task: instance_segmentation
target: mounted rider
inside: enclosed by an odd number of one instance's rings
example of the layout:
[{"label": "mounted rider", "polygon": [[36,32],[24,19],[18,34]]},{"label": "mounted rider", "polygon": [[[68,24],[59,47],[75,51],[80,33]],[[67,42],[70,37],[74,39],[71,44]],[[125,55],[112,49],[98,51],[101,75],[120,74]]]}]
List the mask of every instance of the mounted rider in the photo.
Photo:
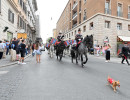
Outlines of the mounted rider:
[{"label": "mounted rider", "polygon": [[77,45],[76,44],[76,48],[77,50],[79,46],[83,39],[83,36],[81,34],[81,30],[79,28],[78,33],[79,34],[76,34],[75,38]]}]

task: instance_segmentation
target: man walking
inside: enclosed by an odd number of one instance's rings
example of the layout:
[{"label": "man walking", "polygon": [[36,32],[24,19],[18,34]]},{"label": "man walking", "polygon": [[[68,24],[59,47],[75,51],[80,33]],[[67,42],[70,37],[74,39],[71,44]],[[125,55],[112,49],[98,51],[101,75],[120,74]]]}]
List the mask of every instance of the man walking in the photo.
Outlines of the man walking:
[{"label": "man walking", "polygon": [[128,48],[127,43],[126,41],[123,48],[122,46],[122,62],[120,63],[125,64],[123,63],[126,58],[126,60],[127,64],[130,65],[127,58],[128,58],[129,46]]},{"label": "man walking", "polygon": [[21,52],[21,57],[18,63],[19,64],[20,64],[22,59],[22,64],[27,64],[25,63],[24,63],[24,59],[26,50],[24,49],[26,49],[25,40],[22,40],[20,52]]}]

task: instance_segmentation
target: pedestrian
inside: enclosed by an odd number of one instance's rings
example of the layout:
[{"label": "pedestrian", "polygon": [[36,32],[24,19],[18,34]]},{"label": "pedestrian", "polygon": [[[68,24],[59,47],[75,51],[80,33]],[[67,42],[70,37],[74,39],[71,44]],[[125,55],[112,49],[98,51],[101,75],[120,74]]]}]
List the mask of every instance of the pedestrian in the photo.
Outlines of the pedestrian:
[{"label": "pedestrian", "polygon": [[110,52],[111,46],[108,44],[105,49],[106,51],[106,62],[109,62],[110,60]]},{"label": "pedestrian", "polygon": [[19,42],[18,45],[16,52],[16,60],[19,61],[20,57],[21,44],[20,40]]},{"label": "pedestrian", "polygon": [[6,58],[6,43],[4,39],[3,43],[4,47],[3,57],[1,58]]},{"label": "pedestrian", "polygon": [[33,43],[32,48],[32,56],[36,55],[35,54],[34,52],[35,44],[36,43]]},{"label": "pedestrian", "polygon": [[[20,52],[21,53],[21,57],[19,61],[18,60],[18,64],[25,64],[27,63],[24,63],[25,51],[26,51],[25,48],[26,50],[25,40],[22,40]],[[21,62],[22,62],[23,63],[21,63]]]},{"label": "pedestrian", "polygon": [[12,50],[13,48],[16,52],[18,46],[19,40],[17,40],[14,36],[14,40],[12,42]]},{"label": "pedestrian", "polygon": [[103,53],[103,47],[101,45],[100,50],[100,54],[102,57]]},{"label": "pedestrian", "polygon": [[6,55],[8,55],[9,51],[9,41],[7,39],[6,44]]},{"label": "pedestrian", "polygon": [[129,65],[130,65],[128,61],[128,57],[129,47],[128,48],[127,43],[126,41],[123,48],[122,46],[122,62],[120,63],[125,64],[123,63],[125,59],[127,63]]},{"label": "pedestrian", "polygon": [[97,47],[95,47],[97,54],[97,58],[99,55],[100,48],[98,44]]},{"label": "pedestrian", "polygon": [[41,57],[40,59],[41,53],[41,47],[42,49],[41,44],[37,43],[36,44],[36,48],[35,46],[36,52],[36,59],[37,63],[40,63]]},{"label": "pedestrian", "polygon": [[0,61],[2,59],[4,50],[4,45],[0,39]]}]

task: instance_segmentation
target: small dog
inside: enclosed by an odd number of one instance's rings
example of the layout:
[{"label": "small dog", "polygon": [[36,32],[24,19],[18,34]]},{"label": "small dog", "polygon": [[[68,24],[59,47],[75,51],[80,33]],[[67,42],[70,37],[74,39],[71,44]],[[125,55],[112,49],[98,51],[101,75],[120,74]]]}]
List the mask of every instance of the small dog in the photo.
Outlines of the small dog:
[{"label": "small dog", "polygon": [[118,81],[113,80],[110,76],[108,76],[107,81],[108,81],[108,85],[110,85],[111,84],[114,90],[115,93],[116,91],[116,86],[120,87],[120,83],[118,79]]}]

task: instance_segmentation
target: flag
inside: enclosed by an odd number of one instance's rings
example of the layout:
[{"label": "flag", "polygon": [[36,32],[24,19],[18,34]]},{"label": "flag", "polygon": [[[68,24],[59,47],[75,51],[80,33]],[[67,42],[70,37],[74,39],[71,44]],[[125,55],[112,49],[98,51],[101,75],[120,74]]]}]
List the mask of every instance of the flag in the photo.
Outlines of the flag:
[{"label": "flag", "polygon": [[51,43],[51,44],[55,44],[56,40],[57,39],[52,38]]}]

